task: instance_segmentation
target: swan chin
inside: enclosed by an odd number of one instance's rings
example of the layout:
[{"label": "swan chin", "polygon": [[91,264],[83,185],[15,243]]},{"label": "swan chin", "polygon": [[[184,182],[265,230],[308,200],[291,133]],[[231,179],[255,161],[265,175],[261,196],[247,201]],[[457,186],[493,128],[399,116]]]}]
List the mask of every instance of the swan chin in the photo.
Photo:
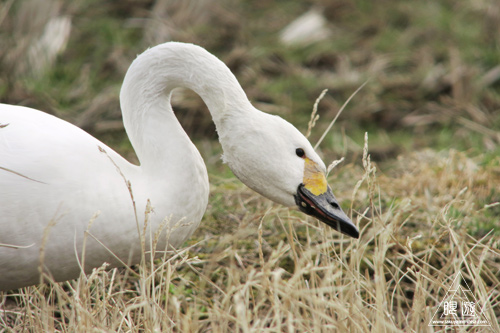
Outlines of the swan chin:
[{"label": "swan chin", "polygon": [[312,216],[323,222],[332,228],[342,233],[357,239],[359,236],[359,231],[348,216],[344,213],[329,186],[326,192],[316,195],[309,191],[304,184],[298,186],[295,198],[296,203],[301,211],[308,215]]}]

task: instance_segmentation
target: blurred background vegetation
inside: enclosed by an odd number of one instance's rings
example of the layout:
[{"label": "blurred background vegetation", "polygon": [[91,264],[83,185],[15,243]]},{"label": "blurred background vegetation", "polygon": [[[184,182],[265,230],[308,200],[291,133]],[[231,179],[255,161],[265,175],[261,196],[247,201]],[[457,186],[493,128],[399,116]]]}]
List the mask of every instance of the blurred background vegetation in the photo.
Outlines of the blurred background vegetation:
[{"label": "blurred background vegetation", "polygon": [[[168,0],[74,1],[42,0],[1,0],[0,12],[0,102],[30,106],[66,119],[96,136],[133,161],[135,157],[123,129],[118,96],[122,80],[131,61],[148,47],[171,40],[196,43],[220,57],[234,72],[253,103],[261,110],[279,115],[290,121],[305,133],[314,101],[324,88],[329,91],[319,105],[320,119],[310,139],[315,143],[348,97],[367,80],[366,85],[352,100],[321,147],[326,162],[345,155],[345,163],[360,165],[364,133],[369,132],[371,158],[382,172],[394,170],[396,157],[429,148],[439,152],[457,150],[476,160],[479,165],[488,165],[492,180],[499,178],[500,104],[500,7],[495,0],[384,1],[312,0],[278,1],[211,0],[193,1]],[[206,160],[211,174],[221,172],[231,178],[230,172],[218,161],[219,148],[214,127],[202,101],[193,93],[183,91],[175,95],[174,108],[184,127],[200,149]],[[486,194],[483,204],[500,201],[498,188]]]},{"label": "blurred background vegetation", "polygon": [[[176,324],[192,323],[216,331],[219,315],[236,318],[233,295],[249,281],[266,287],[277,268],[286,270],[281,298],[296,290],[298,296],[283,304],[307,304],[313,267],[327,269],[318,281],[319,299],[313,294],[311,311],[298,307],[296,315],[305,325],[295,331],[310,331],[310,318],[318,314],[320,326],[332,320],[340,327],[378,327],[397,332],[397,328],[372,324],[392,320],[400,331],[421,331],[434,313],[445,276],[451,277],[464,265],[476,271],[468,275],[475,286],[484,285],[483,300],[491,300],[490,322],[500,318],[498,289],[500,190],[500,8],[497,0],[423,0],[419,1],[371,0],[219,0],[0,0],[0,102],[33,107],[70,121],[105,142],[131,161],[137,161],[122,125],[118,94],[125,72],[133,59],[147,48],[171,40],[196,43],[218,56],[231,68],[256,108],[285,117],[305,134],[315,100],[325,88],[329,90],[319,104],[319,120],[310,137],[314,145],[350,95],[366,82],[365,86],[352,99],[319,149],[326,163],[344,156],[345,160],[330,174],[330,182],[343,207],[362,230],[359,240],[348,242],[340,235],[297,212],[274,205],[243,186],[219,160],[221,151],[212,122],[201,99],[187,90],[175,93],[173,103],[177,116],[205,159],[211,181],[211,198],[201,226],[189,242],[191,256],[201,259],[195,270],[182,263],[168,294],[181,304],[166,310]],[[134,289],[135,279],[125,279],[105,316],[128,308],[119,304],[156,304],[120,291]],[[66,314],[52,320],[64,327],[81,307],[68,303]],[[376,168],[362,159],[365,132],[369,134],[369,154]],[[254,323],[267,328],[269,316],[256,311]],[[18,325],[31,325],[22,315],[29,310],[16,310]],[[258,294],[265,309],[275,301],[266,299],[266,292]],[[97,314],[95,324],[113,328]],[[323,303],[325,290],[331,290],[331,302]],[[317,298],[326,306],[326,311],[318,311]],[[140,315],[135,323],[145,325]],[[202,275],[211,277],[208,285]],[[287,313],[279,307],[274,313]]]}]

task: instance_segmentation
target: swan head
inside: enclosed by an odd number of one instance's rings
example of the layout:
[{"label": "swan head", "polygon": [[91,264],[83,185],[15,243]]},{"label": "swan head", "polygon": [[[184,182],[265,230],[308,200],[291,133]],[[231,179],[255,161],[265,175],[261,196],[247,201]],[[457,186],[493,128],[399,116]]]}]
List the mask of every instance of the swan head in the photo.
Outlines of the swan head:
[{"label": "swan head", "polygon": [[252,189],[275,202],[288,206],[297,205],[301,211],[318,219],[338,231],[355,238],[359,237],[359,231],[341,208],[326,180],[326,167],[305,136],[300,133],[294,126],[280,117],[267,114],[259,111],[258,113],[252,112],[252,116],[244,121],[232,122],[223,127],[231,129],[219,133],[224,152],[223,159],[242,182]]}]

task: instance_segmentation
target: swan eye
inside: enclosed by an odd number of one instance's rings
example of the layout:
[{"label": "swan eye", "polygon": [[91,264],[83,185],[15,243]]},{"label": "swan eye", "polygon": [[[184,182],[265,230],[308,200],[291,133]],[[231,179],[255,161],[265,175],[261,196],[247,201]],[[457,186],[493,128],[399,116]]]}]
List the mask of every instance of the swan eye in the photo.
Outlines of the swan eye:
[{"label": "swan eye", "polygon": [[305,153],[303,149],[301,148],[297,148],[296,151],[296,155],[301,158],[303,158],[305,155]]}]

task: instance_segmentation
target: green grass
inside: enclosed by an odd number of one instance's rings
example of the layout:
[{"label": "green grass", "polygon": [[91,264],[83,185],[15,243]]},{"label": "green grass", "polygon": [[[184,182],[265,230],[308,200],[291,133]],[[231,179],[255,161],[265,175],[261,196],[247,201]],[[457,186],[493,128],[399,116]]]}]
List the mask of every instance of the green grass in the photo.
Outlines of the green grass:
[{"label": "green grass", "polygon": [[[88,0],[62,3],[60,13],[72,16],[72,28],[67,48],[38,76],[30,72],[25,50],[38,39],[46,21],[58,12],[38,10],[37,19],[28,19],[26,6],[36,6],[34,1],[3,2],[6,15],[0,17],[0,102],[33,106],[78,124],[134,162],[135,157],[123,129],[108,126],[120,122],[118,92],[127,67],[136,56],[150,46],[171,39],[200,44],[228,63],[249,96],[261,109],[284,117],[305,133],[314,101],[325,87],[330,90],[318,106],[319,121],[310,138],[314,145],[346,99],[368,79],[367,85],[353,98],[319,149],[326,163],[344,156],[346,160],[331,172],[329,180],[337,197],[361,230],[360,240],[345,239],[297,211],[279,207],[244,187],[220,160],[221,149],[202,100],[190,94],[183,94],[173,107],[207,163],[211,184],[210,203],[200,227],[177,257],[135,266],[135,274],[123,269],[103,270],[71,282],[32,287],[0,295],[0,331],[87,331],[91,328],[110,331],[170,330],[175,331],[415,331],[432,330],[427,325],[455,273],[463,272],[477,297],[488,304],[486,315],[497,331],[500,314],[500,251],[499,246],[500,186],[500,75],[497,67],[500,62],[500,10],[494,1],[308,1],[221,1],[204,8],[202,2],[149,1],[103,2]],[[322,9],[332,31],[332,38],[307,46],[283,46],[278,39],[279,30],[310,8],[312,3]],[[369,134],[370,163],[363,150],[365,132]]]}]

